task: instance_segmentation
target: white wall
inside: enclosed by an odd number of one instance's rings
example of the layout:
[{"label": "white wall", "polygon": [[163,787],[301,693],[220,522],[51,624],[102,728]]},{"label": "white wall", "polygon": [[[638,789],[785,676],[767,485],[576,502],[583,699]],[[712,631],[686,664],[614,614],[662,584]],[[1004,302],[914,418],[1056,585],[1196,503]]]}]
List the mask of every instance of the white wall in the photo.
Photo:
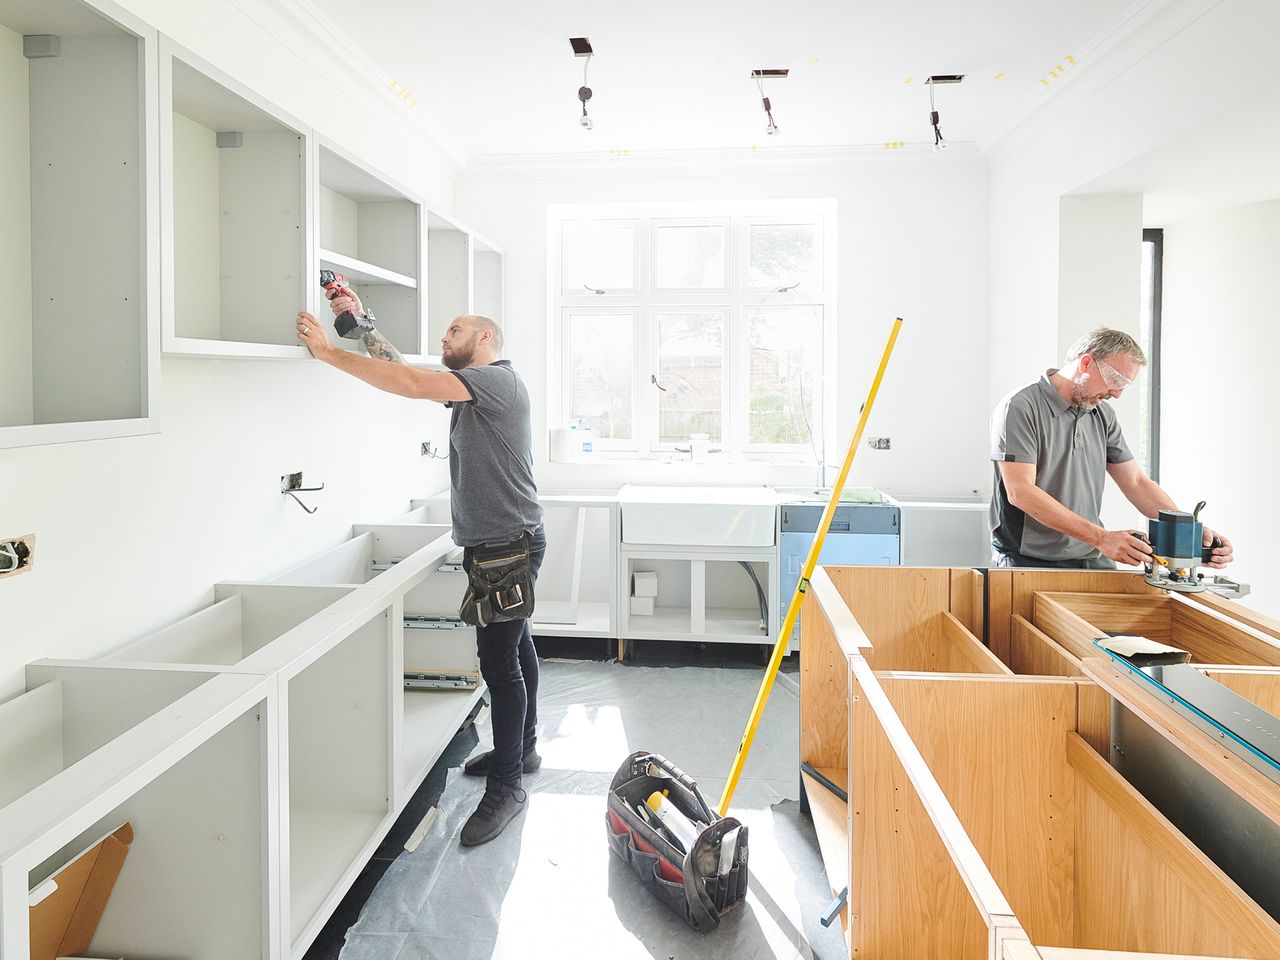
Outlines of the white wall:
[{"label": "white wall", "polygon": [[22,36],[0,25],[0,130],[5,130],[5,148],[0,151],[0,235],[0,261],[11,281],[6,285],[6,306],[0,313],[0,398],[0,426],[30,424],[33,419],[33,392],[31,356],[31,265],[29,79],[28,62],[22,54]]},{"label": "white wall", "polygon": [[991,149],[991,402],[1059,359],[1059,210],[1061,197],[1140,155],[1230,110],[1233,105],[1266,84],[1273,57],[1271,39],[1280,28],[1280,6],[1272,0],[1174,0],[1156,7],[1159,13],[1088,63],[1088,70]]},{"label": "white wall", "polygon": [[[1174,0],[1152,6],[1153,15],[1094,56],[1079,76],[991,150],[991,401],[1060,360],[1060,347],[1082,328],[1079,312],[1059,313],[1088,293],[1060,290],[1063,195],[1081,192],[1100,177],[1229,113],[1270,83],[1273,38],[1280,29],[1280,5],[1271,0]],[[1167,366],[1162,384],[1164,444],[1182,427],[1174,414],[1179,402],[1204,396],[1203,372],[1193,376],[1185,365]],[[1179,457],[1163,448],[1161,478],[1183,507],[1193,506],[1210,460]],[[1233,531],[1242,553],[1270,551],[1273,539],[1256,522],[1271,506],[1266,500],[1247,502],[1248,522]],[[1256,380],[1250,389],[1255,403],[1222,413],[1236,416],[1255,444],[1266,444],[1269,427],[1259,415],[1268,380]],[[1140,524],[1137,512],[1125,504],[1104,509],[1103,521],[1112,527]],[[1188,350],[1203,342],[1203,331],[1193,345],[1184,326],[1177,331],[1166,328],[1164,350]],[[1217,499],[1245,503],[1235,470],[1222,460],[1221,483],[1236,492]],[[1136,416],[1137,395],[1123,397],[1115,406],[1126,422]],[[1212,444],[1217,424],[1186,434]],[[1117,315],[1107,321],[1131,330],[1135,318]],[[1170,283],[1170,262],[1166,260],[1165,284]],[[1078,283],[1077,270],[1062,275]]]},{"label": "white wall", "polygon": [[893,449],[883,452],[860,449],[850,483],[883,487],[902,493],[962,493],[990,487],[986,455],[988,226],[987,167],[981,157],[941,156],[798,161],[761,169],[765,161],[741,163],[701,161],[646,163],[643,173],[628,173],[623,159],[613,169],[592,165],[468,172],[457,187],[459,215],[505,250],[507,352],[527,381],[532,396],[536,470],[543,488],[615,487],[630,481],[709,481],[813,483],[815,468],[743,464],[686,465],[654,463],[568,465],[547,462],[547,205],[552,203],[813,198],[838,200],[837,450],[828,450],[828,460],[840,463],[895,315],[906,321],[867,434],[892,437]]},{"label": "white wall", "polygon": [[[32,572],[0,581],[0,700],[23,689],[23,664],[39,657],[92,657],[211,601],[214,580],[259,577],[283,569],[347,537],[353,522],[385,519],[408,509],[409,499],[447,487],[447,464],[420,458],[418,444],[424,440],[445,444],[448,412],[435,405],[389,397],[317,363],[306,361],[226,361],[168,357],[163,359],[160,435],[0,451],[0,536],[37,534],[36,563]],[[158,0],[122,0],[125,7],[289,112],[447,210],[452,204],[453,165],[420,136],[404,105],[386,91],[351,74],[342,59],[289,15],[290,5],[260,4],[249,13],[235,0],[180,5]],[[278,492],[280,475],[302,469],[308,484],[324,482],[327,490],[310,498],[321,510],[311,517]],[[0,37],[4,50],[12,47],[12,37]],[[292,311],[279,322],[292,329]]]},{"label": "white wall", "polygon": [[1163,393],[1161,444],[1162,471],[1174,496],[1187,505],[1206,499],[1205,521],[1234,539],[1240,558],[1230,573],[1253,586],[1249,604],[1273,614],[1280,612],[1280,556],[1273,547],[1280,539],[1280,521],[1275,512],[1275,478],[1280,467],[1274,418],[1280,399],[1275,360],[1280,353],[1280,312],[1275,293],[1275,266],[1280,255],[1280,200],[1239,207],[1165,226],[1163,316],[1165,334],[1163,364],[1166,387]]}]

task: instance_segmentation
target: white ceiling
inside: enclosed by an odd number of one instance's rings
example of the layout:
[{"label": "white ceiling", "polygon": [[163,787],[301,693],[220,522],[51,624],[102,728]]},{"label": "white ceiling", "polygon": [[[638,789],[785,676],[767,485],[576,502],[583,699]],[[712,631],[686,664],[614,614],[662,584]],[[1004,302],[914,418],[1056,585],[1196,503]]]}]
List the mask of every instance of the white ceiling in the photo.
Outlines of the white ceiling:
[{"label": "white ceiling", "polygon": [[1081,193],[1143,193],[1144,226],[1165,226],[1194,216],[1234,206],[1280,198],[1280,112],[1274,108],[1274,94],[1264,90],[1215,119],[1131,161],[1077,191]]},{"label": "white ceiling", "polygon": [[[758,0],[650,0],[646,2],[491,0],[475,3],[435,0],[308,0],[381,71],[419,101],[415,109],[464,160],[469,156],[758,146],[819,147],[931,141],[927,75],[964,72],[964,84],[937,88],[944,138],[981,143],[1030,100],[1048,95],[1088,63],[1088,52],[1135,8],[1151,5],[1151,0],[926,0],[817,0],[788,4]],[[594,131],[579,129],[577,91],[583,77],[583,60],[573,58],[569,36],[589,36],[596,52],[589,73]],[[781,133],[777,139],[765,137],[765,120],[750,69],[788,67],[792,76],[766,86]]]}]

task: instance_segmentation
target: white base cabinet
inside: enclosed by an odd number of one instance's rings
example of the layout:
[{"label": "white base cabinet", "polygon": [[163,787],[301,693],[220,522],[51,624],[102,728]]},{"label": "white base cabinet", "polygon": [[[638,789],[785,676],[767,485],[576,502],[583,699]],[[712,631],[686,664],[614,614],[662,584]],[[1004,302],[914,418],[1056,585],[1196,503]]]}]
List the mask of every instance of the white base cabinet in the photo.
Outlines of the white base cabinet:
[{"label": "white base cabinet", "polygon": [[[397,523],[355,526],[351,539],[266,583],[218,583],[212,604],[163,629],[132,640],[94,661],[38,661],[27,666],[27,692],[0,705],[0,956],[7,960],[29,957],[28,893],[89,845],[129,821],[135,836],[90,950],[93,956],[257,957],[295,960],[303,955],[425,776],[483,695],[484,689],[404,690],[408,611],[436,611],[447,593],[456,614],[456,573],[445,564],[454,550],[447,526],[424,524],[418,510]],[[474,665],[474,634],[447,630],[454,657]]]}]

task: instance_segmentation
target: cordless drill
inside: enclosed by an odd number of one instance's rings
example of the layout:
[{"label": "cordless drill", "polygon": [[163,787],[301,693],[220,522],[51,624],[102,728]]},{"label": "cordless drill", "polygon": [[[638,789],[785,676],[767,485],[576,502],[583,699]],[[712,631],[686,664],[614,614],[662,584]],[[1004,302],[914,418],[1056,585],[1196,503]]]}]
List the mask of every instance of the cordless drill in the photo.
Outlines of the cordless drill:
[{"label": "cordless drill", "polygon": [[[374,318],[368,311],[358,317],[348,310],[335,317],[334,327],[339,336],[346,339],[359,340],[364,333],[374,330]],[[323,268],[320,273],[320,282],[326,293],[326,299],[331,300],[343,295],[353,296],[347,277]]]}]

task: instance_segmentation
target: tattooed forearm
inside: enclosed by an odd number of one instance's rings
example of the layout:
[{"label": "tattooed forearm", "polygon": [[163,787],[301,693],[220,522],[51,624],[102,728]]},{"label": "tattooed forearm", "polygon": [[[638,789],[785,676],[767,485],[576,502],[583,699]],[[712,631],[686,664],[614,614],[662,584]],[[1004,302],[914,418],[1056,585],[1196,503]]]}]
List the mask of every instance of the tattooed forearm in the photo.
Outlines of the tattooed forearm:
[{"label": "tattooed forearm", "polygon": [[394,363],[405,363],[404,358],[394,345],[389,342],[377,329],[371,329],[362,333],[360,340],[371,358],[382,360]]}]

